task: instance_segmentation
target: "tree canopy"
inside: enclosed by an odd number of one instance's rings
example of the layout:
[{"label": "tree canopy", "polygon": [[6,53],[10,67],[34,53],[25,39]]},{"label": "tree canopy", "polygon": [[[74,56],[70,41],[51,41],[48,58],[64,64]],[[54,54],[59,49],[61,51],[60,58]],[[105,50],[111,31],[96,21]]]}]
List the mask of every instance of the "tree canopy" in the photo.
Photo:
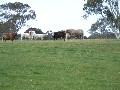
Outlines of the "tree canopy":
[{"label": "tree canopy", "polygon": [[36,34],[43,34],[43,31],[41,29],[37,28],[31,28],[33,27],[29,28],[27,28],[29,29],[25,31],[25,33],[29,33],[29,31],[35,31]]},{"label": "tree canopy", "polygon": [[33,19],[37,18],[36,17],[35,11],[30,9],[32,8],[27,4],[25,4],[18,2],[12,3],[11,2],[4,4],[0,5],[0,32],[7,32],[5,31],[10,32],[16,31],[17,32],[21,27],[26,25],[26,21]]},{"label": "tree canopy", "polygon": [[119,5],[118,0],[83,0],[87,2],[84,4],[84,8],[83,9],[86,13],[84,16],[84,18],[86,18],[90,16],[91,15],[99,15],[99,19],[95,22],[97,23],[92,24],[91,29],[88,31],[97,31],[97,29],[99,33],[99,31],[103,31],[103,32],[109,28],[110,29],[114,32],[116,32],[118,30],[120,33],[120,18]]}]

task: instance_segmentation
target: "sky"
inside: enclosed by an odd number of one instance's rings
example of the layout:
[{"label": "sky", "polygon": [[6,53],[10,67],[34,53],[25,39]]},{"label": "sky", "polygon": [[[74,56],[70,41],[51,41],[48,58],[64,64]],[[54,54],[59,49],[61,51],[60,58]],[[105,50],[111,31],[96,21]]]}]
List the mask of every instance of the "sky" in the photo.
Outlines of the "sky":
[{"label": "sky", "polygon": [[97,20],[96,17],[92,16],[86,19],[85,20],[82,16],[86,13],[83,10],[84,0],[0,0],[0,3],[3,4],[10,2],[20,2],[24,4],[27,4],[32,7],[30,8],[33,10],[35,10],[36,14],[36,19],[34,20],[27,21],[27,23],[25,23],[29,26],[24,27],[21,29],[20,29],[19,33],[25,32],[24,31],[28,28],[33,27],[41,29],[44,33],[49,30],[56,31],[64,30],[69,29],[83,29],[85,33],[85,36],[89,36],[90,34],[87,32],[90,28],[92,23],[93,23]]}]

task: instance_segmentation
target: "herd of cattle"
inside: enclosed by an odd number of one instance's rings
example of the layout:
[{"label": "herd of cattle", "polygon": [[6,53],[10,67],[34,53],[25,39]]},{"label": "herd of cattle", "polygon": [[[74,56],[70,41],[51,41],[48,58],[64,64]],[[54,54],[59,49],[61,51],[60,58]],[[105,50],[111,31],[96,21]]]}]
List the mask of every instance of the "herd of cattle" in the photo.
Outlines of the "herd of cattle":
[{"label": "herd of cattle", "polygon": [[[20,38],[21,42],[23,39],[36,40],[41,39],[39,40],[44,40],[45,37],[49,37],[50,36],[55,40],[57,40],[59,38],[64,39],[64,41],[70,38],[75,38],[84,39],[84,31],[81,29],[76,30],[72,29],[69,29],[65,31],[51,32],[50,32],[43,34],[36,34],[35,31],[23,32],[25,33],[20,34]],[[17,33],[13,32],[11,33],[3,33],[2,36],[2,41],[11,40],[13,43],[13,39],[14,41],[18,35]]]}]

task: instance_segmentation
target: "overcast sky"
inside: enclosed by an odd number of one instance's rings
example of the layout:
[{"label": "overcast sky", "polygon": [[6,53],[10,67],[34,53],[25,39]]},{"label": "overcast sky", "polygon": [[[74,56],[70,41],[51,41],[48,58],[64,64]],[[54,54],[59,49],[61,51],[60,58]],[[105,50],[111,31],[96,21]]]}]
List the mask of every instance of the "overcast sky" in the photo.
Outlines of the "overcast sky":
[{"label": "overcast sky", "polygon": [[33,20],[26,23],[30,26],[29,27],[25,27],[20,30],[20,32],[22,32],[26,30],[27,28],[32,27],[39,28],[44,32],[49,31],[47,30],[57,31],[69,29],[83,29],[85,33],[86,36],[90,35],[87,33],[88,29],[90,29],[91,24],[95,22],[96,20],[96,18],[95,17],[91,17],[86,20],[84,20],[82,16],[84,15],[84,11],[82,10],[84,2],[84,0],[0,0],[0,3],[3,4],[10,2],[20,2],[25,4],[29,4],[27,5],[31,6],[31,9],[35,10],[36,14],[37,15],[36,20]]}]

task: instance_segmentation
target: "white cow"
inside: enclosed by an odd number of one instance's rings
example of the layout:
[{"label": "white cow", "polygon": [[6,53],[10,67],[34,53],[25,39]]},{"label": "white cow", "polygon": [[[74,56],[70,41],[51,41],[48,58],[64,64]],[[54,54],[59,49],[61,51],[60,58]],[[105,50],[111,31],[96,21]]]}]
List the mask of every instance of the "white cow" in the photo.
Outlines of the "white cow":
[{"label": "white cow", "polygon": [[33,40],[34,37],[36,33],[34,32],[36,31],[29,31],[29,33],[21,33],[21,41],[24,39],[28,39],[26,40],[30,39],[28,40]]},{"label": "white cow", "polygon": [[46,36],[47,38],[47,34],[35,34],[34,37],[36,40],[39,39],[43,40]]},{"label": "white cow", "polygon": [[36,34],[35,31],[29,31],[29,34],[30,38],[28,39],[33,40]]},{"label": "white cow", "polygon": [[31,36],[27,33],[21,33],[21,41],[24,39],[29,39],[30,37]]}]

